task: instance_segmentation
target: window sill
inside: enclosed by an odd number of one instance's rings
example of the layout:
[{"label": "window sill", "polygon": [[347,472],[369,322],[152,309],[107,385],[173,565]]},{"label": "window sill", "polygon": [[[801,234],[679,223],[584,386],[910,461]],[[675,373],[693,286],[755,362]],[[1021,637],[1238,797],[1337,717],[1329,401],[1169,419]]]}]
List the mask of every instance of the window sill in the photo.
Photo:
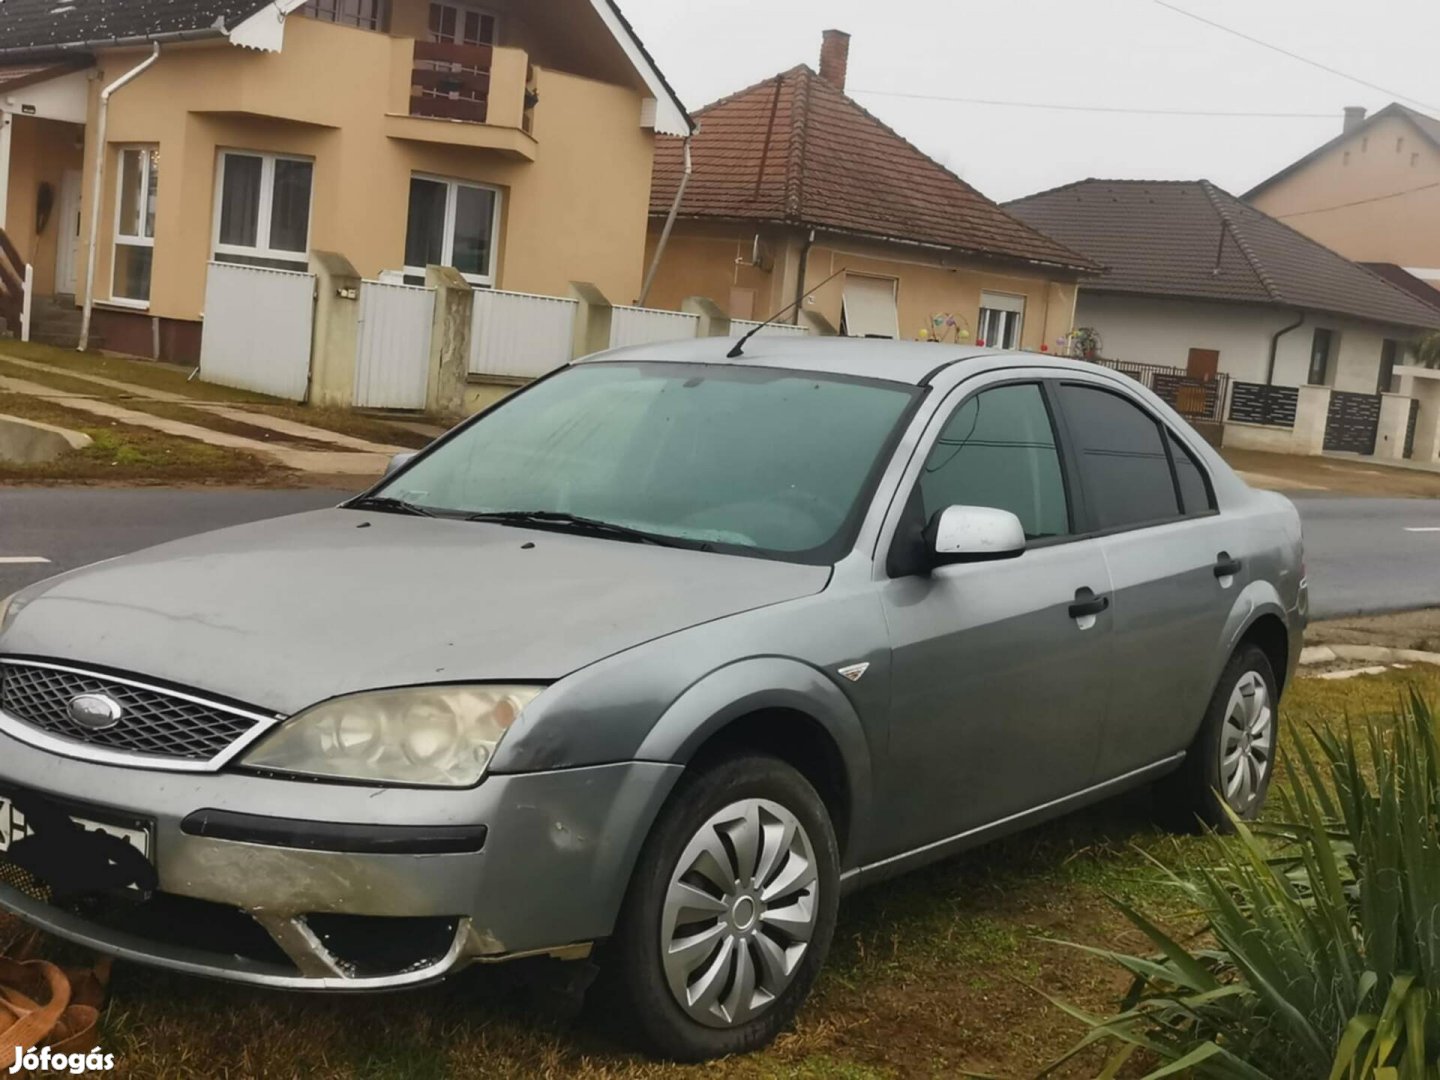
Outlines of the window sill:
[{"label": "window sill", "polygon": [[111,308],[119,310],[145,312],[149,310],[151,304],[147,301],[131,300],[123,298],[111,298],[109,299],[98,299],[93,302],[93,306],[99,308]]}]

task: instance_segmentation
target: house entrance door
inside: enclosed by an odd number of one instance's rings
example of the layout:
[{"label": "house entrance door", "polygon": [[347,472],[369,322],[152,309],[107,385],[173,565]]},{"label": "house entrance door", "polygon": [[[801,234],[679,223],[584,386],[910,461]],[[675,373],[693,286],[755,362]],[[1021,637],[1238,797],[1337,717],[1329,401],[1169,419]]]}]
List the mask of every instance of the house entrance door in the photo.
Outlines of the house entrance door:
[{"label": "house entrance door", "polygon": [[73,295],[76,291],[76,276],[80,231],[81,170],[65,170],[62,178],[57,217],[55,279],[54,292]]},{"label": "house entrance door", "polygon": [[1218,374],[1219,350],[1192,348],[1188,352],[1187,367],[1187,375],[1191,377],[1204,380],[1213,379]]}]

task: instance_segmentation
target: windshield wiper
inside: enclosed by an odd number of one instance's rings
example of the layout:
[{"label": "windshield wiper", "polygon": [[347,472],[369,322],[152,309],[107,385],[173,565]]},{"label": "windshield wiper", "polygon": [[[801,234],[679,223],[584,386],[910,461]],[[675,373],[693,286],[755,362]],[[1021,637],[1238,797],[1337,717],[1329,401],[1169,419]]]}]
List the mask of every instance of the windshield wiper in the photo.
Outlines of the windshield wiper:
[{"label": "windshield wiper", "polygon": [[390,496],[363,496],[347,504],[350,508],[375,510],[381,512],[403,514],[415,516],[436,517],[436,513],[420,505]]},{"label": "windshield wiper", "polygon": [[668,547],[694,547],[698,545],[618,524],[564,512],[535,510],[531,511],[511,510],[507,511],[484,511],[466,515],[465,521],[506,523],[535,526]]}]

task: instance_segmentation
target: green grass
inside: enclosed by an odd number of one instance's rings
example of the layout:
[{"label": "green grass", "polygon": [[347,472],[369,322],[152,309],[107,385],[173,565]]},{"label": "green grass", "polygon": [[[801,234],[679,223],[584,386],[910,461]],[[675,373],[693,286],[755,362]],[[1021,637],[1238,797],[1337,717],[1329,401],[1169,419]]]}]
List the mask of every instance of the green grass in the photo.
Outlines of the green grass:
[{"label": "green grass", "polygon": [[[1149,861],[1148,854],[1173,862],[1201,854],[1198,839],[1170,837],[1148,824],[1149,796],[1139,792],[862,891],[844,901],[831,958],[796,1026],[763,1053],[692,1068],[660,1064],[635,1057],[599,1017],[559,1021],[529,997],[521,968],[503,966],[473,970],[441,986],[403,994],[332,999],[249,990],[118,964],[100,1041],[132,1075],[159,1078],[243,1076],[340,1078],[485,1077],[673,1078],[831,1078],[950,1077],[969,1072],[1027,1078],[1074,1043],[1083,1029],[1046,1001],[1045,994],[1102,1014],[1116,1008],[1129,980],[1106,962],[1053,943],[1057,939],[1140,953],[1146,944],[1106,897],[1137,903],[1182,938],[1198,926],[1190,907]],[[1313,720],[1386,715],[1408,683],[1440,696],[1440,669],[1417,669],[1341,682],[1301,679],[1289,690],[1283,715],[1288,737]],[[1094,1076],[1101,1060],[1097,1055],[1060,1076]]]}]

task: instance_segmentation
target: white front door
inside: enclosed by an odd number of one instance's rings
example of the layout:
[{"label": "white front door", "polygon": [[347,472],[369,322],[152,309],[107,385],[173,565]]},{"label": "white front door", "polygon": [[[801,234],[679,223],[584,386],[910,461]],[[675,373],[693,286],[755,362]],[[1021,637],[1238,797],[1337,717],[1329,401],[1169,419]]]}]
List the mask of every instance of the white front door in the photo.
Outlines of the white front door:
[{"label": "white front door", "polygon": [[74,295],[77,286],[76,275],[79,248],[81,199],[81,170],[66,170],[62,177],[57,219],[55,292]]}]

